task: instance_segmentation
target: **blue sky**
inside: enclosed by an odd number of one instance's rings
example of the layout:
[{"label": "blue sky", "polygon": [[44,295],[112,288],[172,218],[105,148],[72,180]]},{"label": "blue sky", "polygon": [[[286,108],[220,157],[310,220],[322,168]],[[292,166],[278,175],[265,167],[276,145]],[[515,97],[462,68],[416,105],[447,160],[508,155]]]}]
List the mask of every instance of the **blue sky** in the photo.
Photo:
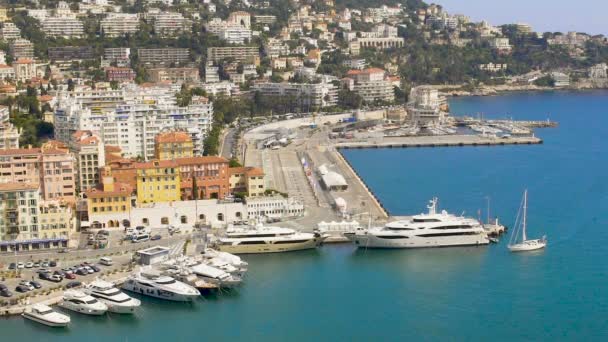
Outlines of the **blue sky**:
[{"label": "blue sky", "polygon": [[606,20],[608,11],[608,0],[477,0],[430,0],[426,3],[434,2],[443,6],[449,13],[467,15],[477,22],[484,19],[495,25],[519,22],[524,22],[532,25],[534,30],[542,32],[549,31],[577,31],[592,34],[608,34],[608,20]]}]

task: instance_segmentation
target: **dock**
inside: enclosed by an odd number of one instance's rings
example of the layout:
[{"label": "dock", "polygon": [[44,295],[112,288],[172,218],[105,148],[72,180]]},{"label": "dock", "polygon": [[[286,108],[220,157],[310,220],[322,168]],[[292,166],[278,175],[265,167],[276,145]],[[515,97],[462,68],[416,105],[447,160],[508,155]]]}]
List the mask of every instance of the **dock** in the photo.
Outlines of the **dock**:
[{"label": "dock", "polygon": [[476,146],[524,145],[542,144],[543,140],[534,136],[521,136],[499,137],[476,135],[446,135],[444,136],[426,136],[404,137],[388,137],[356,141],[341,140],[334,145],[337,149],[353,149],[376,148],[405,148],[428,147],[453,147]]}]

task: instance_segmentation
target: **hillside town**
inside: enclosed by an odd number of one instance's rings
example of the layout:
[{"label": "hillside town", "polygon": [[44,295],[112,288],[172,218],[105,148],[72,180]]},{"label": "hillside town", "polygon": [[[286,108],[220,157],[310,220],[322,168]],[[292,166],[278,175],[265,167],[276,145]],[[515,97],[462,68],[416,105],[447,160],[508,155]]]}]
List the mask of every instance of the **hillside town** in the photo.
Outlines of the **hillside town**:
[{"label": "hillside town", "polygon": [[96,0],[74,1],[22,0],[0,7],[0,252],[78,247],[79,233],[91,228],[126,228],[137,225],[201,224],[224,225],[234,221],[305,216],[305,201],[277,189],[261,159],[247,166],[243,127],[252,127],[300,112],[313,117],[323,114],[381,110],[378,119],[416,127],[446,122],[445,96],[483,94],[509,90],[606,87],[608,83],[608,42],[606,37],[577,33],[538,33],[528,24],[494,26],[487,22],[472,22],[467,16],[447,13],[441,6],[414,0],[360,3],[356,1],[310,0],[231,1],[227,0]]}]

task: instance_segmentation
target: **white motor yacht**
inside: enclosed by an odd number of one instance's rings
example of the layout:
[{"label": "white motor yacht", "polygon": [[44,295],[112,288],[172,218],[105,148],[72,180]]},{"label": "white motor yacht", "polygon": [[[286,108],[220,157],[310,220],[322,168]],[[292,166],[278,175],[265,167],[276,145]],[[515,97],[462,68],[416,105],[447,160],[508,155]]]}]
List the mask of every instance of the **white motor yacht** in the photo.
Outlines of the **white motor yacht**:
[{"label": "white motor yacht", "polygon": [[69,325],[70,321],[70,317],[64,314],[56,312],[50,307],[46,305],[42,304],[34,304],[23,312],[22,316],[27,319],[46,325],[52,327],[65,327]]},{"label": "white motor yacht", "polygon": [[130,275],[122,286],[123,289],[132,292],[161,299],[176,301],[192,301],[200,295],[196,288],[167,276],[160,275],[159,273],[148,270]]},{"label": "white motor yacht", "polygon": [[489,243],[488,237],[481,223],[474,219],[452,215],[444,211],[437,213],[437,198],[433,198],[428,207],[429,213],[414,216],[409,219],[391,222],[382,227],[371,227],[344,234],[347,238],[355,243],[359,248],[414,248],[480,245],[485,245]]},{"label": "white motor yacht", "polygon": [[210,259],[205,259],[203,262],[208,265],[226,272],[232,275],[234,275],[241,278],[245,275],[247,269],[243,270],[238,268],[226,261],[222,259],[218,258],[208,258]]},{"label": "white motor yacht", "polygon": [[316,248],[321,245],[328,236],[317,232],[313,233],[307,233],[299,232],[293,229],[259,225],[253,226],[248,226],[230,227],[226,232],[226,236],[219,239],[218,249],[221,251],[236,254],[271,253],[292,251]]},{"label": "white motor yacht", "polygon": [[246,272],[248,268],[248,263],[242,260],[239,256],[226,252],[215,250],[210,248],[206,248],[202,254],[203,257],[208,258],[218,258],[227,262],[244,272]]},{"label": "white motor yacht", "polygon": [[214,267],[202,263],[190,267],[193,273],[202,279],[206,281],[219,287],[226,288],[232,288],[237,286],[242,283],[242,279],[239,277]]},{"label": "white motor yacht", "polygon": [[97,299],[108,306],[108,311],[115,313],[124,314],[134,313],[136,308],[140,306],[141,304],[140,300],[133,298],[116,288],[113,283],[97,279],[87,285],[85,285],[84,292]]},{"label": "white motor yacht", "polygon": [[90,315],[101,315],[105,314],[108,310],[108,306],[89,295],[77,290],[65,290],[63,297],[63,301],[59,305],[63,308],[74,311],[80,313]]}]

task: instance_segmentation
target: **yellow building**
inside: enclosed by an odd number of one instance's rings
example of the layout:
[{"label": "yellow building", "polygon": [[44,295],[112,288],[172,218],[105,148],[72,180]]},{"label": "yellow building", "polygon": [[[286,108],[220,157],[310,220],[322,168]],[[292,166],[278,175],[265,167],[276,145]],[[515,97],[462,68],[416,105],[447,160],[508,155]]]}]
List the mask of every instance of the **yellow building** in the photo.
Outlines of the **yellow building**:
[{"label": "yellow building", "polygon": [[8,21],[7,10],[6,8],[0,7],[0,22],[4,22]]},{"label": "yellow building", "polygon": [[[104,170],[101,175],[102,179],[102,183],[100,187],[90,189],[86,193],[88,208],[88,214],[89,218],[94,218],[96,215],[112,213],[123,213],[131,211],[131,197],[134,189],[128,184],[124,183],[116,183],[109,172]],[[110,226],[115,227],[119,227],[119,222],[110,222]]]},{"label": "yellow building", "polygon": [[194,145],[190,135],[185,132],[175,131],[177,132],[167,132],[158,134],[155,139],[155,158],[159,160],[172,160],[179,158],[194,157]]},{"label": "yellow building", "polygon": [[178,201],[180,200],[180,177],[178,164],[172,160],[161,160],[135,164],[135,168],[137,172],[137,200],[139,204]]},{"label": "yellow building", "polygon": [[42,239],[69,239],[74,230],[75,226],[74,213],[71,206],[59,201],[44,201],[40,203],[38,219],[40,223],[39,232],[39,237]]},{"label": "yellow building", "polygon": [[264,173],[262,169],[254,167],[233,167],[235,168],[228,168],[230,189],[233,194],[241,192],[246,194],[251,197],[256,197],[263,196],[265,192],[265,188]]}]

